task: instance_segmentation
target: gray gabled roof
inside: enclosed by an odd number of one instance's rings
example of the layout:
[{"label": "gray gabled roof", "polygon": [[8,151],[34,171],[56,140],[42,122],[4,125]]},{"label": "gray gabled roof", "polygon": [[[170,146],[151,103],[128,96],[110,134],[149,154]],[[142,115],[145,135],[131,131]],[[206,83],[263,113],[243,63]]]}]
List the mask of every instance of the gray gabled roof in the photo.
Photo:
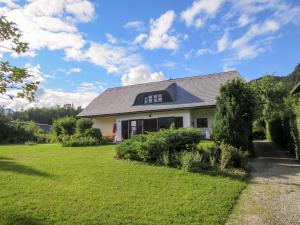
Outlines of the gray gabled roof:
[{"label": "gray gabled roof", "polygon": [[[243,79],[237,71],[231,71],[227,72],[224,72],[206,75],[182,78],[134,85],[113,88],[109,88],[93,100],[78,116],[86,117],[91,116],[97,116],[114,115],[132,113],[169,110],[189,108],[200,107],[206,107],[215,106],[220,87],[228,81],[238,78]],[[133,105],[138,94],[156,91],[167,90],[172,84],[176,97],[172,102],[141,105]]]}]

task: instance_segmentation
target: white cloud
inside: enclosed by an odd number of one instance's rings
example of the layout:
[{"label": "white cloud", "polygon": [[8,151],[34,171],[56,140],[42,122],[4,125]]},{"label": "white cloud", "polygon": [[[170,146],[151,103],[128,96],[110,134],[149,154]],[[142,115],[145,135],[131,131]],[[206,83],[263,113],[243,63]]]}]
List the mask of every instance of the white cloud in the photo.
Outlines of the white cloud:
[{"label": "white cloud", "polygon": [[97,96],[105,89],[105,85],[101,82],[97,82],[93,83],[83,82],[78,87],[78,88],[73,91],[68,91],[52,89],[49,89],[42,86],[39,87],[36,93],[34,102],[28,102],[27,100],[23,99],[5,100],[0,98],[0,104],[17,111],[34,107],[49,107],[59,105],[72,104],[76,107],[80,106],[85,107]]},{"label": "white cloud", "polygon": [[229,43],[228,37],[228,33],[226,32],[225,32],[222,37],[218,40],[217,45],[217,51],[219,52],[223,52],[227,47]]},{"label": "white cloud", "polygon": [[107,39],[108,42],[112,44],[116,44],[117,43],[117,39],[112,35],[108,33],[105,34],[105,35]]},{"label": "white cloud", "polygon": [[81,71],[81,69],[76,67],[74,68],[73,68],[69,70],[71,74],[72,73],[80,73]]},{"label": "white cloud", "polygon": [[142,43],[148,36],[147,34],[143,33],[140,34],[134,39],[133,43],[134,45]]},{"label": "white cloud", "polygon": [[94,12],[94,5],[90,2],[85,0],[83,1],[76,1],[73,3],[69,2],[71,3],[66,4],[66,12],[71,13],[75,16],[76,19],[83,22],[87,22],[91,20],[93,18]]},{"label": "white cloud", "polygon": [[243,14],[239,17],[238,22],[239,26],[242,27],[243,27],[249,24],[253,21],[253,18],[250,18],[248,15],[244,14]]},{"label": "white cloud", "polygon": [[130,54],[125,48],[118,46],[114,46],[107,44],[101,44],[93,42],[87,50],[81,51],[72,51],[74,50],[67,51],[67,59],[72,60],[76,60],[80,61],[84,60],[89,61],[94,64],[103,68],[106,69],[107,73],[120,73],[126,71],[130,68],[139,64],[141,60],[139,56],[134,54]]},{"label": "white cloud", "polygon": [[125,29],[133,29],[137,31],[144,31],[145,27],[144,28],[144,23],[142,21],[134,20],[136,21],[131,21],[127,22],[124,26]]},{"label": "white cloud", "polygon": [[147,49],[156,49],[160,48],[171,49],[176,49],[179,47],[178,44],[178,40],[176,36],[169,35],[168,33],[173,23],[176,16],[174,11],[171,10],[166,12],[154,21],[153,18],[150,22],[150,33],[147,40],[143,46]]},{"label": "white cloud", "polygon": [[206,48],[201,48],[203,49],[198,49],[196,53],[196,56],[201,56],[207,54],[211,52],[210,50]]},{"label": "white cloud", "polygon": [[204,25],[204,22],[209,16],[213,16],[217,11],[220,7],[223,1],[221,0],[197,0],[192,3],[192,5],[182,12],[181,13],[181,18],[185,23],[188,26],[193,26],[200,27]]},{"label": "white cloud", "polygon": [[[52,1],[44,0],[36,0],[34,1],[29,1],[24,6],[16,5],[8,10],[2,10],[2,15],[6,16],[8,20],[16,23],[22,34],[22,40],[29,43],[30,51],[29,55],[34,56],[37,54],[34,52],[44,48],[51,50],[68,49],[81,49],[86,43],[81,33],[77,32],[76,23],[81,22],[87,22],[92,19],[94,12],[94,8],[93,4],[85,0],[75,0],[77,1],[61,0]],[[6,8],[13,5],[9,4],[6,4]]]},{"label": "white cloud", "polygon": [[160,81],[164,79],[164,75],[163,72],[156,72],[152,73],[150,69],[146,66],[144,65],[140,65],[130,69],[130,71],[122,76],[122,85],[126,86],[127,85],[131,85],[141,83],[145,83],[149,82]]}]

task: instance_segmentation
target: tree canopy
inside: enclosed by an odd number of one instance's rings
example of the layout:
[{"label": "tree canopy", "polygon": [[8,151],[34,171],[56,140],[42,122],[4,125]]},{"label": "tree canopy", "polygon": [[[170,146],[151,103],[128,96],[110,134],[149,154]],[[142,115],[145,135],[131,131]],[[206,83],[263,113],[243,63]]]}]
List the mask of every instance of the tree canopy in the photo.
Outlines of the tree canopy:
[{"label": "tree canopy", "polygon": [[[24,98],[30,101],[34,101],[34,94],[37,89],[39,82],[32,80],[33,76],[29,74],[26,68],[22,68],[15,66],[10,65],[9,61],[0,61],[0,97],[5,99]],[[20,32],[16,27],[14,23],[7,21],[5,17],[1,16],[0,19],[0,48],[1,48],[9,52],[13,52],[19,54],[25,53],[28,49],[28,44],[20,40],[22,36]]]},{"label": "tree canopy", "polygon": [[232,145],[239,148],[248,149],[251,147],[251,129],[254,110],[254,106],[253,95],[252,91],[248,85],[244,81],[237,79],[226,83],[226,84],[221,87],[219,95],[217,99],[216,110],[214,119],[213,134],[215,141],[220,142],[224,142]]}]

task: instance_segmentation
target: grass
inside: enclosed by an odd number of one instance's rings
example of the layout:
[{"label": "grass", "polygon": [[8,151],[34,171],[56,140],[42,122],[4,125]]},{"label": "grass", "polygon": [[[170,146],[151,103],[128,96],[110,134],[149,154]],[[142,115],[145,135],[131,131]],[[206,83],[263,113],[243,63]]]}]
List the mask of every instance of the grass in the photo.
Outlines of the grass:
[{"label": "grass", "polygon": [[201,224],[224,224],[240,192],[247,185],[244,181],[230,177],[205,174],[194,174],[170,168],[146,165],[139,163],[113,159],[115,146],[64,148],[57,145],[36,145],[30,146],[17,145],[13,146],[0,146],[0,225],[26,225],[55,224],[59,225],[68,224]]}]

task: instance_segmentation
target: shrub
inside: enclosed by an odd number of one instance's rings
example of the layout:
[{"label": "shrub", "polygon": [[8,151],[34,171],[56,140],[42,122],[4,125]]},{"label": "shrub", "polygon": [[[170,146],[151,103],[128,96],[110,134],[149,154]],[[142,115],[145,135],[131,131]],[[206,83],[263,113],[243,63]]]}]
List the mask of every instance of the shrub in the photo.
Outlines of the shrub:
[{"label": "shrub", "polygon": [[101,139],[102,141],[102,134],[100,130],[101,129],[92,128],[88,128],[90,129],[87,129],[84,131],[83,136],[93,137],[94,138],[100,141]]},{"label": "shrub", "polygon": [[143,161],[148,162],[159,162],[159,161],[162,157],[163,152],[169,151],[168,150],[168,146],[165,138],[163,137],[159,137],[156,135],[152,133],[148,135],[147,134],[147,139],[142,143],[140,151],[138,152],[139,156]]},{"label": "shrub", "polygon": [[202,156],[203,160],[202,161],[206,163],[209,163],[213,168],[216,164],[218,156],[219,158],[219,153],[216,144],[212,141],[206,141],[206,140],[198,143],[196,147],[198,151],[199,151]]},{"label": "shrub", "polygon": [[238,148],[241,147],[247,150],[251,145],[251,129],[255,103],[254,102],[253,94],[251,90],[247,84],[240,79],[236,79],[227,83],[221,87],[220,94],[217,99],[216,110],[214,118],[213,135],[214,140],[218,143],[220,143],[223,141],[232,145]]},{"label": "shrub", "polygon": [[249,156],[249,154],[247,151],[243,151],[240,149],[238,149],[229,144],[221,143],[220,147],[221,155],[221,159],[220,161],[221,165],[220,166],[222,170],[223,170],[228,167],[241,168],[247,168],[247,160]]},{"label": "shrub", "polygon": [[221,153],[221,162],[220,160],[221,166],[220,164],[221,169],[225,169],[229,164],[232,158],[232,156],[237,150],[236,148],[229,144],[221,143],[220,147]]},{"label": "shrub", "polygon": [[61,140],[60,136],[65,135],[66,135],[70,136],[75,134],[76,123],[76,119],[73,117],[61,117],[63,118],[56,119],[53,123],[51,130],[52,134],[53,134],[54,138],[58,139],[58,141],[62,141]]},{"label": "shrub", "polygon": [[87,131],[85,130],[89,130],[91,129],[93,124],[93,120],[89,118],[80,118],[80,119],[76,121],[76,133],[79,134],[83,134]]},{"label": "shrub", "polygon": [[132,159],[141,161],[167,165],[175,167],[181,166],[181,153],[186,150],[190,150],[200,141],[202,133],[197,129],[191,129],[193,128],[186,129],[182,128],[180,129],[173,129],[161,130],[157,132],[140,135],[133,136],[133,137],[124,141],[117,146],[117,158],[124,159]]},{"label": "shrub", "polygon": [[98,145],[99,141],[92,137],[79,137],[74,135],[72,136],[64,136],[62,139],[62,146],[65,147],[71,147],[88,146],[93,146]]}]

